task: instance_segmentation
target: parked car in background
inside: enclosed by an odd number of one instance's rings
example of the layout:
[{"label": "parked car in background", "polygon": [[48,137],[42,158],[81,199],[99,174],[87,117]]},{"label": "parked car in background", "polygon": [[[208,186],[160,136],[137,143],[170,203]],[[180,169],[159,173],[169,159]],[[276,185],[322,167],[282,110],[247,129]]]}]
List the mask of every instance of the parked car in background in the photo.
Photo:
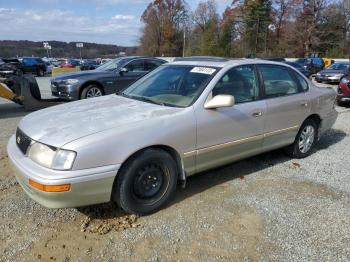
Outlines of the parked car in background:
[{"label": "parked car in background", "polygon": [[304,68],[304,67],[299,64],[295,62],[284,62],[287,64],[293,67],[303,74],[305,76],[308,78],[312,77],[311,76],[311,74],[309,70]]},{"label": "parked car in background", "polygon": [[309,71],[313,75],[322,70],[323,70],[325,65],[323,59],[321,58],[315,57],[313,58],[300,58],[295,61],[295,62],[299,64],[305,69]]},{"label": "parked car in background", "polygon": [[340,63],[335,63],[333,64],[321,71],[316,74],[315,79],[318,82],[337,83],[339,83],[341,79],[345,76],[349,74],[350,70],[350,63],[342,62]]},{"label": "parked car in background", "polygon": [[343,105],[350,105],[350,76],[348,75],[344,77],[343,77],[340,82],[338,86],[337,95],[337,101],[338,105],[342,106]]},{"label": "parked car in background", "polygon": [[45,62],[46,66],[46,74],[51,74],[52,73],[52,69],[56,66],[50,61],[46,61],[48,62]]},{"label": "parked car in background", "polygon": [[[10,138],[7,148],[9,159],[14,168],[17,180],[27,194],[42,205],[55,208],[80,206],[115,201],[127,212],[143,215],[157,211],[169,202],[174,195],[178,181],[184,182],[188,176],[264,152],[284,147],[289,156],[303,158],[311,154],[317,141],[324,132],[332,127],[338,115],[334,107],[336,94],[334,90],[315,86],[297,70],[285,64],[260,60],[220,60],[194,61],[179,61],[162,65],[133,84],[118,95],[113,95],[60,105],[35,112],[26,116],[20,121],[15,135]],[[129,58],[129,62],[115,59],[113,68],[141,67],[140,63],[159,61],[147,58]],[[113,73],[124,73],[124,69]]]},{"label": "parked car in background", "polygon": [[112,60],[113,59],[107,58],[105,59],[101,59],[101,64],[103,64]]},{"label": "parked car in background", "polygon": [[0,64],[0,77],[5,78],[16,75],[19,76],[23,74],[23,67],[21,62],[16,58],[2,58]]},{"label": "parked car in background", "polygon": [[80,60],[74,59],[68,59],[66,60],[62,63],[60,65],[61,68],[72,68],[79,67],[80,65]]},{"label": "parked car in background", "polygon": [[94,70],[73,73],[55,76],[51,81],[51,85],[52,95],[69,100],[75,100],[95,97],[118,92],[126,88],[132,83],[149,72],[167,61],[155,58],[132,56],[134,57],[124,57],[115,59],[107,62]]},{"label": "parked car in background", "polygon": [[86,60],[81,63],[80,68],[82,71],[89,70],[93,70],[100,66],[101,64],[99,63],[95,60]]},{"label": "parked car in background", "polygon": [[20,60],[22,64],[22,70],[24,74],[29,73],[35,74],[38,76],[44,76],[44,75],[46,71],[46,65],[44,61],[41,58],[37,57],[24,57]]}]

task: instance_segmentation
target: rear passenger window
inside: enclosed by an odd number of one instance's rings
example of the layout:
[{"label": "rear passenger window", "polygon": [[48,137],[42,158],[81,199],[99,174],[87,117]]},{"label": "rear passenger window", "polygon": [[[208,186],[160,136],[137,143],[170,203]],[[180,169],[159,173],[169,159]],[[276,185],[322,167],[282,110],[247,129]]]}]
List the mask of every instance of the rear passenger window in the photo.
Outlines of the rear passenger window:
[{"label": "rear passenger window", "polygon": [[255,68],[253,65],[246,65],[235,67],[226,72],[222,78],[218,82],[214,88],[212,92],[212,96],[224,94],[231,95],[235,97],[235,103],[240,103],[247,102],[255,100],[258,96],[258,82],[256,77]]},{"label": "rear passenger window", "polygon": [[160,61],[154,60],[146,60],[145,65],[145,69],[146,71],[150,71],[156,68],[162,64],[164,64]]},{"label": "rear passenger window", "polygon": [[262,75],[265,91],[265,97],[275,97],[288,95],[295,94],[299,92],[297,83],[294,80],[289,71],[287,67],[272,65],[259,65],[259,69]]},{"label": "rear passenger window", "polygon": [[306,80],[301,76],[299,75],[301,74],[295,73],[296,77],[300,84],[302,91],[307,91],[308,89],[308,84]]}]

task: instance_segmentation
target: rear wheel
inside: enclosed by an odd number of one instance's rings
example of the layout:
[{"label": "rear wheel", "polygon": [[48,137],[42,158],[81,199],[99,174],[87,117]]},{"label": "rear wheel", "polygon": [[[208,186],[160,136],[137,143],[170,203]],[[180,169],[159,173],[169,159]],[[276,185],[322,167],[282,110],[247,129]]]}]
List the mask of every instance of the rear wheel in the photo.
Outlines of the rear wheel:
[{"label": "rear wheel", "polygon": [[103,95],[103,91],[102,90],[99,86],[92,84],[90,85],[89,85],[85,88],[83,90],[81,94],[81,99],[85,99],[89,98],[98,97]]},{"label": "rear wheel", "polygon": [[318,137],[318,126],[315,120],[311,119],[307,119],[303,124],[300,129],[295,139],[294,143],[286,148],[286,153],[292,157],[297,158],[303,158],[309,155],[310,155],[312,149],[317,141]]},{"label": "rear wheel", "polygon": [[174,194],[177,182],[177,168],[175,162],[170,154],[163,150],[157,149],[149,149],[144,151],[132,159],[128,161],[119,174],[113,190],[113,200],[117,202],[123,210],[130,213],[142,215],[151,213],[158,210],[169,202]]}]

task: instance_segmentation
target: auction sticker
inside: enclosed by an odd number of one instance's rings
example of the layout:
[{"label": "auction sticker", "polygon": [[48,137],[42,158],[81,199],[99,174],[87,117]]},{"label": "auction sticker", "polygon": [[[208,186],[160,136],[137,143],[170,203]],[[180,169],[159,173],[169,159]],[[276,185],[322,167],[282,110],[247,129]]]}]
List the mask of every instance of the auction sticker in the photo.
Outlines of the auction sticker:
[{"label": "auction sticker", "polygon": [[199,73],[211,75],[216,71],[216,69],[207,67],[195,67],[189,72],[195,73]]}]

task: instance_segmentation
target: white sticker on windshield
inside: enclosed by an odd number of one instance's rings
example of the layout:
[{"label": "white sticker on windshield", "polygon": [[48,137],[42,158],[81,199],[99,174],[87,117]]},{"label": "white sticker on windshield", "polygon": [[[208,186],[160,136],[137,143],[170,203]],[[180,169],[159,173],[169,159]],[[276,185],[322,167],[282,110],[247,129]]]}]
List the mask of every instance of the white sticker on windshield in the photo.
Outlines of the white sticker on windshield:
[{"label": "white sticker on windshield", "polygon": [[216,71],[216,69],[207,67],[195,67],[189,72],[195,73],[199,73],[211,75]]}]

